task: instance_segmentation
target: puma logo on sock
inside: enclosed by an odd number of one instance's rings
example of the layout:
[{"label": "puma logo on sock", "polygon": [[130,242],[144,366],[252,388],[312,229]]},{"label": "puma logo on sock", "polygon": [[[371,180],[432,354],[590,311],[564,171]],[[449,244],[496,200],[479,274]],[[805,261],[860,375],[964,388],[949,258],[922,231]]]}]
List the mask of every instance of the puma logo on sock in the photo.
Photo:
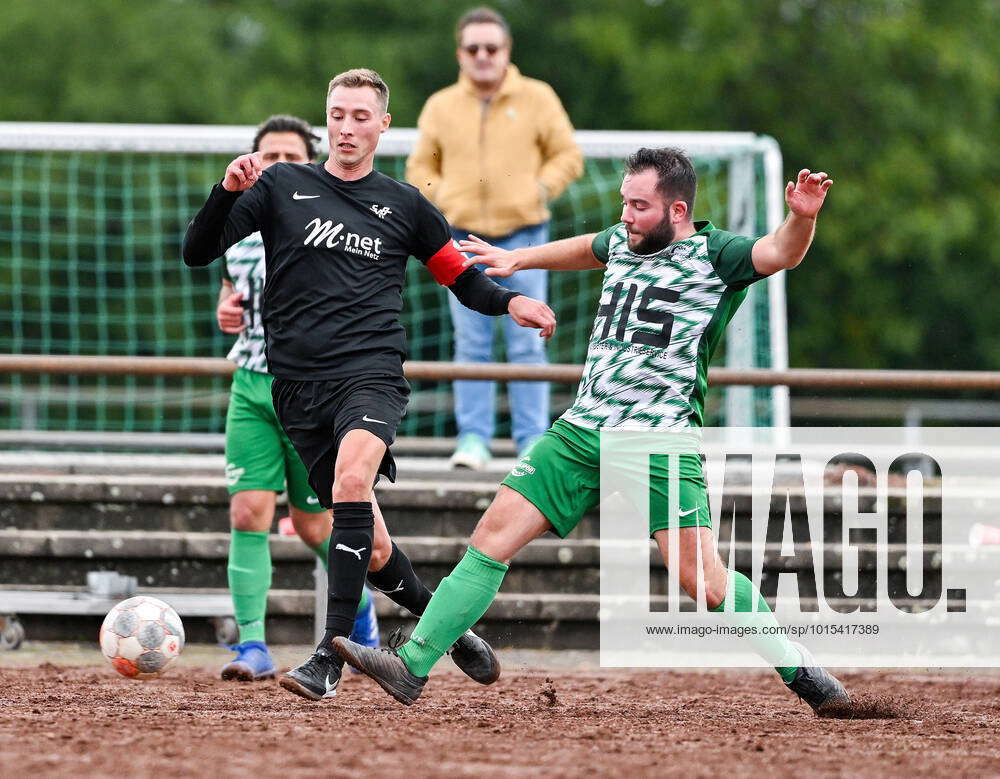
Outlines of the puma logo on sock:
[{"label": "puma logo on sock", "polygon": [[349,547],[341,543],[337,543],[334,550],[337,550],[349,552],[355,555],[360,562],[361,559],[361,552],[365,551],[368,548],[363,547],[356,550]]}]

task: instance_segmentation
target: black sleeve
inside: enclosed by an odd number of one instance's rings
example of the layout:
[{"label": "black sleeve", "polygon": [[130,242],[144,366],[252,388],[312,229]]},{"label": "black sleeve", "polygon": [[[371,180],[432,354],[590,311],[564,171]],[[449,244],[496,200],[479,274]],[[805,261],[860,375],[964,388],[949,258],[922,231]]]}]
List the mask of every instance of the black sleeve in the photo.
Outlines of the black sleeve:
[{"label": "black sleeve", "polygon": [[521,294],[507,289],[497,284],[490,278],[474,267],[469,267],[460,274],[448,288],[462,304],[471,309],[488,316],[498,316],[506,314],[510,300]]},{"label": "black sleeve", "polygon": [[411,240],[411,254],[420,261],[426,264],[427,260],[440,250],[442,246],[452,240],[451,231],[447,221],[437,208],[421,194],[416,190],[416,199],[414,205],[415,213],[413,222],[414,230]]},{"label": "black sleeve", "polygon": [[[510,300],[522,293],[506,290],[473,266],[462,271],[447,287],[465,307],[489,316],[500,316],[506,314]],[[443,249],[451,247],[452,235],[446,219],[423,195],[417,192],[415,226],[411,251],[416,258],[425,264]],[[434,267],[430,268],[440,283],[446,283],[438,275]],[[456,253],[456,262],[462,258]]]},{"label": "black sleeve", "polygon": [[270,179],[266,173],[249,189],[243,192],[227,192],[220,182],[214,186],[206,202],[189,225],[184,238],[182,253],[185,264],[189,266],[205,266],[224,254],[227,249],[243,238],[260,229],[261,217],[268,198]]}]

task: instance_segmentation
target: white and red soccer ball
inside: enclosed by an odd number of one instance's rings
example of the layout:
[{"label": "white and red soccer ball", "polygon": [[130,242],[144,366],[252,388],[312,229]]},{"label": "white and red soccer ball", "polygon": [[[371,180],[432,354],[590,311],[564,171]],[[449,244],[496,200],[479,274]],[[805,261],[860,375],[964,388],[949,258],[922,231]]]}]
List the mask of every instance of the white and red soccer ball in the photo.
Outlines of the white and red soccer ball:
[{"label": "white and red soccer ball", "polygon": [[185,637],[182,623],[175,610],[166,603],[153,597],[139,595],[120,602],[109,611],[100,630],[99,639],[102,652],[114,668],[124,676],[137,679],[146,679],[158,676],[177,658],[183,649]]}]

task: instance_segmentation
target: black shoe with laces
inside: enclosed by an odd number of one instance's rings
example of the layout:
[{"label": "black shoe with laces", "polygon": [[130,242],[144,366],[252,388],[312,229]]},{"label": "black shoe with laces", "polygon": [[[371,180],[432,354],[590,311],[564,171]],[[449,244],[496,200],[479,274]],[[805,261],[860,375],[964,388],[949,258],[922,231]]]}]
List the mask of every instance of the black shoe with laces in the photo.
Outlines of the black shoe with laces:
[{"label": "black shoe with laces", "polygon": [[448,653],[457,666],[472,679],[480,684],[487,685],[497,681],[501,673],[500,662],[489,644],[470,629],[457,640]]},{"label": "black shoe with laces", "polygon": [[314,701],[334,697],[341,678],[343,663],[335,654],[325,647],[319,647],[309,659],[297,667],[282,675],[280,685],[284,688],[304,698]]},{"label": "black shoe with laces", "polygon": [[796,642],[792,642],[801,654],[801,665],[797,670],[794,679],[786,685],[811,707],[817,714],[824,705],[836,703],[849,703],[851,698],[839,680],[818,664],[806,647]]},{"label": "black shoe with laces", "polygon": [[334,638],[333,648],[342,660],[372,678],[387,692],[404,705],[411,705],[419,698],[428,677],[418,677],[410,672],[397,651],[404,641],[401,632],[398,628],[391,634],[387,647],[380,648],[366,647],[342,637]]}]

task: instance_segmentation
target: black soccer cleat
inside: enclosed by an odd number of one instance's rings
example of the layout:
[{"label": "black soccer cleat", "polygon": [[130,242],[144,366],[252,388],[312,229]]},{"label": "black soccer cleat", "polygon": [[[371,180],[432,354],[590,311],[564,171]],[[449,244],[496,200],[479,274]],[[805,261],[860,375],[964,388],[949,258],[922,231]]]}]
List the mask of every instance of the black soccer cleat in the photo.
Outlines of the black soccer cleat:
[{"label": "black soccer cleat", "polygon": [[321,647],[307,660],[299,666],[282,675],[279,682],[282,687],[304,698],[314,701],[335,697],[341,677],[343,664],[339,657],[325,647]]},{"label": "black soccer cleat", "polygon": [[796,642],[791,642],[801,653],[801,663],[792,682],[785,683],[787,687],[794,692],[819,715],[821,707],[835,703],[849,703],[851,699],[841,682],[817,663],[809,651],[802,645]]},{"label": "black soccer cleat", "polygon": [[411,673],[397,651],[402,642],[398,628],[390,638],[388,647],[376,648],[363,646],[342,637],[336,637],[333,642],[334,649],[342,659],[374,680],[387,692],[403,705],[412,705],[419,697],[429,677],[418,677]]},{"label": "black soccer cleat", "polygon": [[457,666],[474,681],[484,685],[492,684],[499,679],[501,672],[501,665],[491,646],[471,630],[467,630],[455,643],[448,652]]}]

